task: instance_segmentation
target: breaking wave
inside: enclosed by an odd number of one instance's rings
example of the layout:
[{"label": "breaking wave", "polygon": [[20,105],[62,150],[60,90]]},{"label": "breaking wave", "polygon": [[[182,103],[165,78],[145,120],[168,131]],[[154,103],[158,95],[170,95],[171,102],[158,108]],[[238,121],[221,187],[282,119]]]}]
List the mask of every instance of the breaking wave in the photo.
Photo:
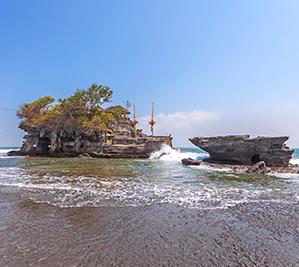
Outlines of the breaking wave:
[{"label": "breaking wave", "polygon": [[162,149],[152,154],[150,160],[116,160],[94,159],[64,159],[0,158],[0,190],[9,190],[15,192],[22,197],[31,199],[39,203],[47,203],[63,207],[96,206],[137,206],[150,205],[156,203],[169,203],[192,208],[208,209],[213,208],[224,208],[245,202],[278,202],[299,203],[299,177],[287,174],[281,180],[271,176],[256,177],[233,173],[228,169],[211,168],[203,165],[199,166],[186,167],[181,164],[181,159],[186,158],[201,159],[209,155],[197,149],[185,149],[177,150],[165,145]]},{"label": "breaking wave", "polygon": [[0,148],[0,158],[3,159],[8,158],[12,159],[13,158],[18,158],[21,156],[7,156],[7,154],[9,151],[19,149],[18,147],[7,147],[3,148]]},{"label": "breaking wave", "polygon": [[0,155],[6,155],[8,152],[12,150],[13,149],[0,149]]},{"label": "breaking wave", "polygon": [[163,147],[158,151],[152,153],[150,157],[151,160],[155,160],[172,161],[180,161],[185,158],[200,159],[207,157],[208,157],[208,153],[202,152],[198,152],[184,151],[181,149],[174,149],[167,145],[163,145]]},{"label": "breaking wave", "polygon": [[299,158],[292,158],[290,161],[290,163],[295,165],[299,165]]},{"label": "breaking wave", "polygon": [[55,176],[48,176],[46,175],[42,177],[33,175],[29,175],[21,169],[13,168],[8,168],[5,172],[1,172],[0,185],[5,187],[16,188],[21,191],[23,195],[39,203],[46,203],[64,207],[97,206],[132,206],[149,205],[155,203],[169,203],[184,206],[190,208],[199,208],[203,209],[220,208],[226,208],[242,202],[269,201],[281,202],[286,201],[296,202],[296,199],[289,197],[282,200],[279,195],[273,195],[274,190],[270,189],[266,190],[253,190],[250,186],[247,188],[236,188],[225,186],[220,186],[214,183],[208,183],[203,180],[173,184],[154,181],[149,181],[141,178],[133,179],[122,177],[117,179],[103,180],[98,177],[89,177],[81,176],[77,177]]},{"label": "breaking wave", "polygon": [[207,165],[201,164],[203,165],[194,166],[190,166],[190,168],[202,170],[216,172],[228,172],[226,173],[232,172],[232,169],[227,167],[221,168],[214,167]]},{"label": "breaking wave", "polygon": [[275,172],[267,174],[270,176],[278,177],[276,178],[290,179],[297,180],[299,183],[299,174],[297,173],[282,173]]}]

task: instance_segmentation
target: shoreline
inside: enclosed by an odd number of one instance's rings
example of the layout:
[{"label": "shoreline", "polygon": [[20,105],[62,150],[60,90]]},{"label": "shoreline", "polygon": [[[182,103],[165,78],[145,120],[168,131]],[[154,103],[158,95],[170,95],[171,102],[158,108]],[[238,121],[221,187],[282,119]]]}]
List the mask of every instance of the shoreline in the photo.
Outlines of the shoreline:
[{"label": "shoreline", "polygon": [[[136,157],[125,157],[114,155],[112,157],[107,155],[101,155],[97,154],[93,155],[92,154],[84,155],[85,153],[76,155],[72,154],[67,154],[33,155],[27,155],[19,150],[12,150],[7,153],[7,157],[18,157],[39,158],[68,158],[91,159],[125,159],[132,160],[136,159],[141,160],[149,160],[151,157],[142,157],[144,158]],[[198,160],[199,164],[191,164],[185,166],[196,166],[199,168],[203,167],[204,168],[208,168],[215,169],[221,171],[221,170],[239,174],[246,174],[251,165],[228,164],[216,163],[211,163],[207,161],[202,160]],[[267,167],[268,170],[264,173],[252,172],[252,174],[273,175],[277,173],[282,174],[286,173],[289,174],[299,174],[299,164],[292,164],[290,163],[288,167]]]},{"label": "shoreline", "polygon": [[[248,168],[252,167],[249,165],[226,164],[210,163],[202,161],[200,165],[198,165],[200,169],[200,166],[204,167],[208,167],[212,168],[227,171],[229,168],[232,173],[238,173],[242,174],[247,173]],[[290,164],[289,167],[267,167],[268,169],[269,170],[265,173],[261,173],[259,174],[269,175],[277,173],[282,173],[299,174],[299,165],[297,164]],[[257,174],[259,173],[252,172],[252,174]],[[191,166],[197,166],[195,165],[188,165]],[[293,168],[298,168],[298,171],[297,169]]]},{"label": "shoreline", "polygon": [[38,204],[7,191],[0,194],[1,206],[0,237],[2,241],[0,245],[0,265],[11,266],[32,265],[54,266],[158,266],[263,266],[296,266],[299,262],[298,248],[299,244],[299,204],[269,203],[245,203],[224,209],[203,210],[199,209],[190,209],[170,204],[156,204],[144,207],[93,207],[61,208],[47,204]]}]

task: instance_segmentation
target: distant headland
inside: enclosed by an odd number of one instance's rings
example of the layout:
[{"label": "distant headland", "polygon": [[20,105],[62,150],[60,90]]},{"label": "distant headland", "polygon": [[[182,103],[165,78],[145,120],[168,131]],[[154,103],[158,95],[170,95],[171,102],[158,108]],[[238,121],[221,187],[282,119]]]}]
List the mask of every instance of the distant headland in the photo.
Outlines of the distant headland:
[{"label": "distant headland", "polygon": [[136,112],[134,107],[134,120],[129,119],[130,112],[127,109],[120,105],[103,108],[103,105],[111,102],[112,94],[112,90],[108,87],[103,85],[93,84],[85,90],[78,90],[69,97],[55,101],[55,99],[49,96],[42,97],[33,102],[22,105],[16,114],[21,120],[19,128],[23,129],[26,133],[22,147],[19,151],[11,151],[8,155],[47,156],[70,156],[93,157],[116,158],[148,158],[152,152],[160,149],[164,143],[165,144],[172,146],[172,136],[154,136],[154,114],[152,111],[152,118],[150,122],[152,135],[147,135],[137,128]]}]

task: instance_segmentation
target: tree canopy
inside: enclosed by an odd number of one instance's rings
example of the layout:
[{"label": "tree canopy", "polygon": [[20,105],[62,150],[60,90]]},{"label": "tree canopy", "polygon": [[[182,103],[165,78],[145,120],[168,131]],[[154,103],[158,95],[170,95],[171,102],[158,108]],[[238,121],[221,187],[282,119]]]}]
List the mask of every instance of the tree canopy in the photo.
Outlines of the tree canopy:
[{"label": "tree canopy", "polygon": [[104,104],[111,102],[112,94],[112,90],[108,87],[103,85],[99,85],[95,83],[86,89],[82,90],[78,90],[73,94],[67,98],[59,99],[55,103],[55,99],[49,96],[42,97],[33,102],[22,105],[17,112],[17,116],[21,119],[20,127],[26,131],[32,129],[51,131],[56,131],[63,130],[70,133],[74,131],[87,134],[91,134],[97,131],[108,131],[112,123],[120,118],[124,118],[127,111],[126,109],[120,106],[114,106],[106,109],[102,108]]}]

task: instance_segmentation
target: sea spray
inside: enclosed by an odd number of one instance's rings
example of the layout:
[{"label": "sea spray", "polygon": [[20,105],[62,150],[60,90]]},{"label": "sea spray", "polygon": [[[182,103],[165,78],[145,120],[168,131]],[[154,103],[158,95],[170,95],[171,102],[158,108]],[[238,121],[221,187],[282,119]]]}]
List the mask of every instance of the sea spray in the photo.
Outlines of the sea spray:
[{"label": "sea spray", "polygon": [[199,159],[202,158],[206,157],[209,155],[207,153],[193,152],[187,152],[180,149],[174,149],[167,145],[163,145],[161,149],[158,151],[152,153],[150,157],[151,160],[155,160],[172,161],[180,161],[185,158]]},{"label": "sea spray", "polygon": [[290,163],[295,165],[299,165],[299,158],[295,158],[293,157],[290,161]]},{"label": "sea spray", "polygon": [[0,156],[7,156],[7,154],[9,151],[19,149],[18,147],[0,147]]},{"label": "sea spray", "polygon": [[38,203],[46,203],[63,207],[100,206],[141,206],[159,203],[169,203],[190,208],[225,208],[239,203],[269,201],[293,203],[298,203],[299,181],[297,176],[288,176],[282,179],[270,176],[258,176],[235,173],[225,169],[220,170],[208,168],[204,166],[194,167],[187,167],[182,165],[180,159],[189,157],[200,159],[208,156],[199,149],[184,148],[179,151],[165,145],[162,149],[152,154],[150,160],[100,159],[58,158],[0,158],[0,190],[9,191]]}]

